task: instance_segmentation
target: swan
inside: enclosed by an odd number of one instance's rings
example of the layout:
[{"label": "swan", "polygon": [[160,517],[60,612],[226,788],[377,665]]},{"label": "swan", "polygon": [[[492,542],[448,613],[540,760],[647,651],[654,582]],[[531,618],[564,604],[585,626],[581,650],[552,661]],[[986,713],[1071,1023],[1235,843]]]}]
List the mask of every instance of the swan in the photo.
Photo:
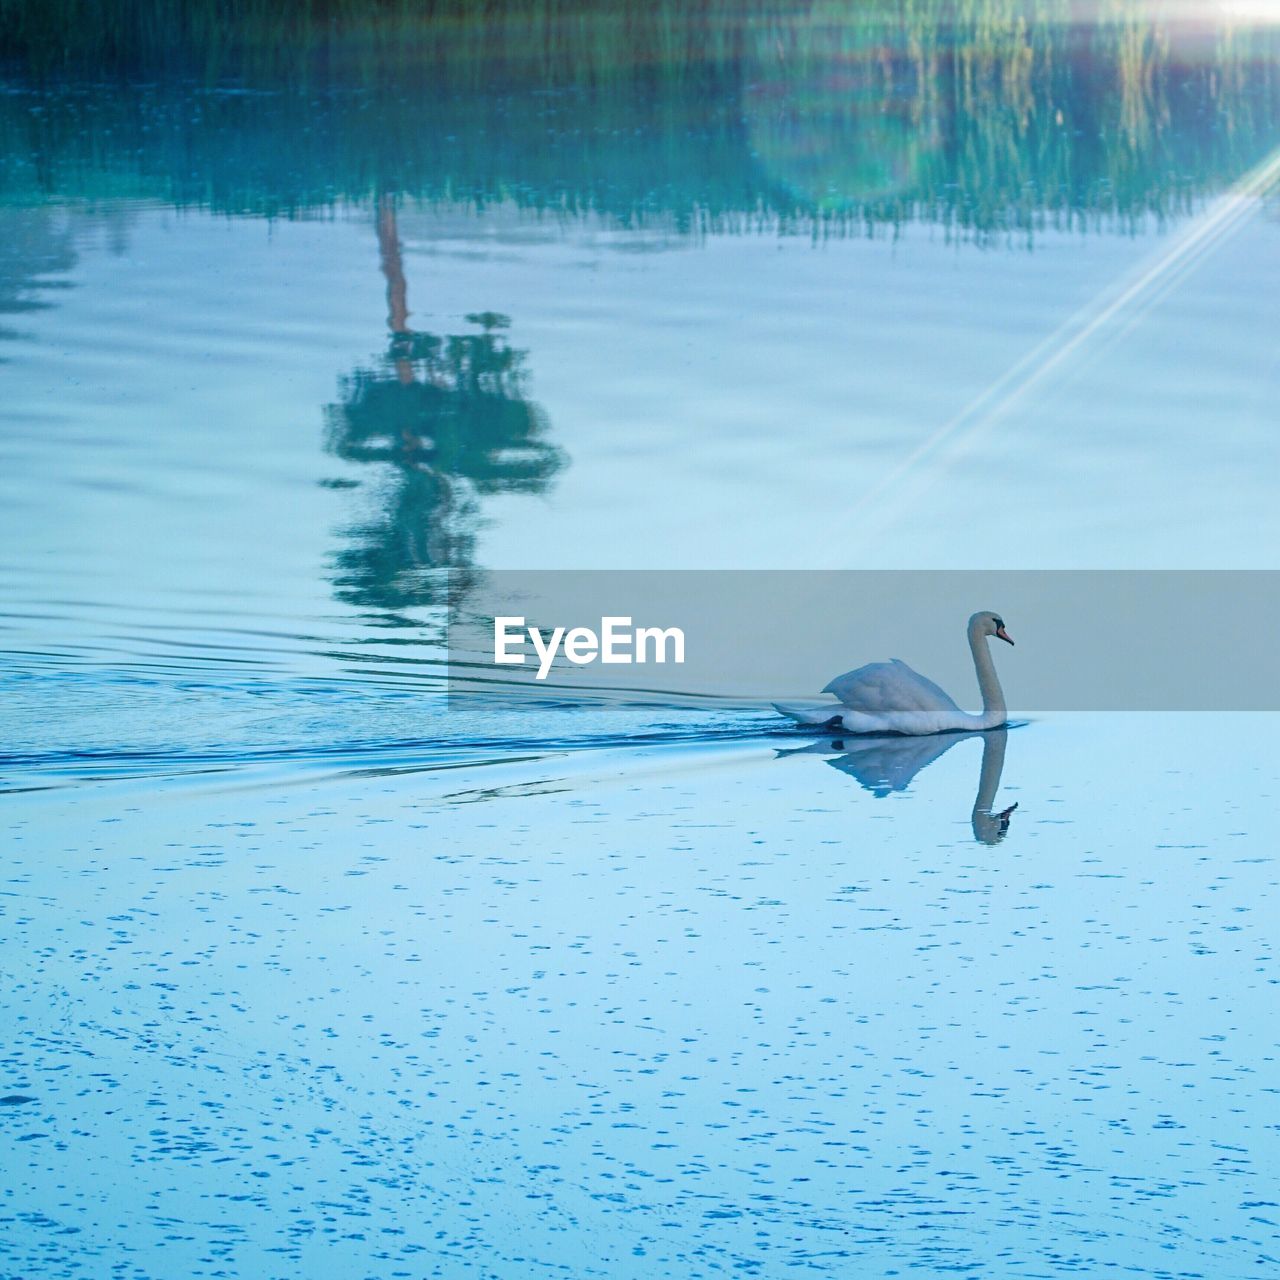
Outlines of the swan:
[{"label": "swan", "polygon": [[833,694],[838,701],[814,704],[774,703],[775,709],[803,725],[823,728],[837,722],[849,733],[891,733],[917,735],[959,731],[981,731],[1003,726],[1007,719],[1006,705],[987,642],[991,635],[1013,645],[1002,618],[992,611],[974,613],[967,623],[967,635],[983,700],[983,712],[973,715],[962,710],[940,687],[897,658],[889,662],[869,664],[832,679],[822,691]]}]

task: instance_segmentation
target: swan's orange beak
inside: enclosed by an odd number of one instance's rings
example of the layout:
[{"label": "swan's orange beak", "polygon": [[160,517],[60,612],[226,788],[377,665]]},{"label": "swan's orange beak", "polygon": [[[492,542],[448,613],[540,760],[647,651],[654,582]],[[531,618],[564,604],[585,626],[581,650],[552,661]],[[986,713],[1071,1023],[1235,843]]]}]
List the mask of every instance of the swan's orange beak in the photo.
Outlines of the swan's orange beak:
[{"label": "swan's orange beak", "polygon": [[1011,645],[1015,643],[1005,630],[1003,626],[997,628],[995,633],[997,637]]}]

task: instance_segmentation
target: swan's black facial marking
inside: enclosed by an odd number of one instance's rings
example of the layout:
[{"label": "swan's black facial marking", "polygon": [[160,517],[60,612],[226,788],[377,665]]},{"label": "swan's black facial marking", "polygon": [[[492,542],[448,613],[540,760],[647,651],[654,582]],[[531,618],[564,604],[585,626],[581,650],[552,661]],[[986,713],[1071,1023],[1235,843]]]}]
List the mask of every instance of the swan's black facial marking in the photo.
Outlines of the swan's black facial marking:
[{"label": "swan's black facial marking", "polygon": [[992,621],[997,628],[1003,628],[1005,625],[1004,621],[999,617],[993,617]]}]

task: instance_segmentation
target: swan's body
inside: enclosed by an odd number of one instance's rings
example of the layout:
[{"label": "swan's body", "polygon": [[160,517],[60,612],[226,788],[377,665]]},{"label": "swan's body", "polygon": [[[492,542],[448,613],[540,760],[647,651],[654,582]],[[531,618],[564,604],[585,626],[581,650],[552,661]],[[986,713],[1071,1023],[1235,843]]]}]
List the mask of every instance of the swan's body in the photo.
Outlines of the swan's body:
[{"label": "swan's body", "polygon": [[833,694],[838,701],[814,704],[774,704],[778,711],[805,725],[821,727],[837,723],[849,733],[891,733],[917,735],[959,731],[983,731],[1006,724],[1007,708],[986,640],[993,635],[1012,644],[998,615],[982,611],[969,618],[967,634],[983,702],[983,711],[975,715],[962,710],[944,690],[900,660],[869,664],[836,677],[822,691]]}]

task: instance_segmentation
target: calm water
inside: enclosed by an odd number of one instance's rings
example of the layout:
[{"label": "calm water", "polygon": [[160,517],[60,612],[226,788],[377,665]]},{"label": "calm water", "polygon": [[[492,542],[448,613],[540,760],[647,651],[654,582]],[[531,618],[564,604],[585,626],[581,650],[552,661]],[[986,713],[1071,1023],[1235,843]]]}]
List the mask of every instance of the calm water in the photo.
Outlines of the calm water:
[{"label": "calm water", "polygon": [[221,37],[193,3],[184,26],[8,33],[0,104],[0,768],[8,857],[0,893],[6,1039],[0,1054],[0,1273],[6,1276],[411,1277],[862,1275],[1256,1277],[1277,1267],[1274,974],[1276,716],[1025,715],[1008,733],[917,743],[816,739],[782,729],[763,703],[444,699],[444,624],[487,568],[1279,568],[1280,34],[1227,9],[1193,19],[1122,4],[1073,25],[1046,3],[974,5],[965,21],[746,3],[563,20],[543,5],[484,27],[391,16],[281,31],[255,10]]}]

